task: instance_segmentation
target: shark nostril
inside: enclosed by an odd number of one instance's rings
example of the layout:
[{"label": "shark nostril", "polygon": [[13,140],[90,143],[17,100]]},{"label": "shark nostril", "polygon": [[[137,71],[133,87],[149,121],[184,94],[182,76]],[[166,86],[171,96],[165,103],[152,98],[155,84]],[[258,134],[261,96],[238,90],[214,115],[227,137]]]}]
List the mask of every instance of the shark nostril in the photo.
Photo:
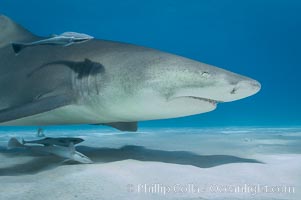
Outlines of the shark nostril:
[{"label": "shark nostril", "polygon": [[236,94],[237,88],[233,88],[230,93],[231,94]]}]

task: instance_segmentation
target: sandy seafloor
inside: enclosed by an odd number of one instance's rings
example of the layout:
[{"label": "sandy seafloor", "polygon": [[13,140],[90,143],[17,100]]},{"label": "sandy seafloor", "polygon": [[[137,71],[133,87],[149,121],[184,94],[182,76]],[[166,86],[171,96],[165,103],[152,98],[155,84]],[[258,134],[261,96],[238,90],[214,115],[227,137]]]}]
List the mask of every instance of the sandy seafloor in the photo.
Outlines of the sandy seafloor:
[{"label": "sandy seafloor", "polygon": [[79,164],[72,162],[63,163],[63,159],[53,156],[30,152],[23,150],[7,150],[6,145],[10,137],[29,139],[37,139],[34,129],[0,129],[0,200],[37,199],[49,200],[60,199],[87,199],[91,200],[98,199],[208,199],[232,200],[239,199],[301,199],[301,128],[187,128],[175,129],[159,128],[155,129],[145,128],[136,133],[127,133],[105,129],[94,128],[63,129],[46,129],[46,136],[77,136],[86,140],[77,146],[78,150],[91,158],[96,163],[92,164]]}]

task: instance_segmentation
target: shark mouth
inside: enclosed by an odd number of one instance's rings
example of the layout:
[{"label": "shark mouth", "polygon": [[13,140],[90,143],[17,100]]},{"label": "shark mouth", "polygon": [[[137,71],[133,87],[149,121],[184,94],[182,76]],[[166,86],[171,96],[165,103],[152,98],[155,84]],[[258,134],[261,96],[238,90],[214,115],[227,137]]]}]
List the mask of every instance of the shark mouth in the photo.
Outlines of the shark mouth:
[{"label": "shark mouth", "polygon": [[217,105],[217,103],[221,103],[221,101],[219,101],[211,99],[201,97],[191,96],[185,96],[183,97],[195,99],[208,102],[209,103],[215,105]]},{"label": "shark mouth", "polygon": [[222,101],[215,100],[207,98],[192,96],[178,96],[180,97],[176,97],[172,99],[181,98],[189,98],[198,100],[207,102],[215,106],[219,103],[222,103]]}]

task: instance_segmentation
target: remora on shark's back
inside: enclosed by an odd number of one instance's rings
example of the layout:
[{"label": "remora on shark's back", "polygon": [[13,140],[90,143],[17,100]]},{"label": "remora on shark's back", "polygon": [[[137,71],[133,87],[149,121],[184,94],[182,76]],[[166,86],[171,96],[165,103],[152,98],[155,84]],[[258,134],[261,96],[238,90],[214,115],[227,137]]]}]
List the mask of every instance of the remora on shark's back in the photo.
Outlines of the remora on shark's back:
[{"label": "remora on shark's back", "polygon": [[25,43],[16,42],[12,42],[12,46],[15,53],[17,54],[24,49],[28,47],[32,47],[42,45],[52,45],[69,46],[76,43],[80,43],[88,41],[92,39],[93,39],[93,37],[86,34],[73,32],[66,32],[59,35],[54,35],[50,38],[38,40],[33,42]]},{"label": "remora on shark's back", "polygon": [[126,131],[135,131],[137,127],[137,121],[172,118],[192,115],[211,111],[215,109],[218,103],[234,101],[253,95],[260,90],[260,84],[255,80],[203,63],[179,56],[144,47],[124,43],[93,39],[79,45],[73,45],[66,48],[59,46],[36,46],[32,48],[25,48],[20,56],[15,56],[9,41],[33,42],[42,39],[32,34],[5,16],[0,16],[0,93],[0,125],[29,125],[76,124],[97,124],[108,125]]}]

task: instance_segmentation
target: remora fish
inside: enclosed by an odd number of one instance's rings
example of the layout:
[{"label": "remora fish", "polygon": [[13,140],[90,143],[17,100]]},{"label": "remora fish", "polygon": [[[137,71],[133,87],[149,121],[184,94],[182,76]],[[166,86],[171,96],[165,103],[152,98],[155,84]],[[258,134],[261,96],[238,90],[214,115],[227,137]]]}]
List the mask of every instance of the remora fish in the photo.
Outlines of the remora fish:
[{"label": "remora fish", "polygon": [[84,141],[83,139],[79,138],[64,137],[54,138],[47,137],[39,140],[28,141],[22,140],[22,144],[41,144],[47,146],[53,145],[69,147],[71,143],[75,145],[76,144],[80,143]]},{"label": "remora fish", "polygon": [[44,152],[55,155],[59,157],[64,158],[68,160],[72,160],[85,164],[89,164],[93,163],[88,157],[77,151],[76,151],[74,146],[73,143],[70,143],[70,145],[68,147],[52,145],[47,146],[33,145],[26,145],[22,144],[15,138],[11,138],[8,143],[8,149],[20,148],[24,148],[28,149],[32,151],[40,152]]},{"label": "remora fish", "polygon": [[52,45],[69,46],[76,43],[80,43],[88,41],[92,39],[93,39],[93,37],[86,34],[73,32],[66,32],[60,35],[54,35],[53,37],[32,42],[26,43],[24,43],[12,42],[12,46],[15,53],[18,54],[25,48],[30,47],[42,45]]},{"label": "remora fish", "polygon": [[199,114],[214,110],[219,103],[235,101],[255,94],[260,90],[260,83],[250,78],[240,75],[203,63],[179,56],[152,49],[129,44],[95,39],[80,45],[73,45],[68,48],[61,48],[57,46],[38,46],[34,48],[29,48],[17,57],[11,50],[10,41],[36,41],[40,39],[5,16],[0,16],[0,125],[32,125],[37,126],[67,124],[99,124],[111,126],[124,131],[137,131],[137,121],[173,118]]}]

